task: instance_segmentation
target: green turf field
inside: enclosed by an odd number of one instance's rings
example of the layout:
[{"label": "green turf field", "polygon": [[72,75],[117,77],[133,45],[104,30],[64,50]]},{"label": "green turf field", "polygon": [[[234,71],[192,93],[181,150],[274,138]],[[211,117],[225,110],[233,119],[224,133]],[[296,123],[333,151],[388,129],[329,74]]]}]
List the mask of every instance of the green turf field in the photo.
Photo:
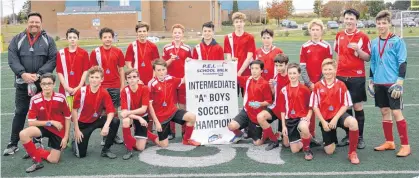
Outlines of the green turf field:
[{"label": "green turf field", "polygon": [[[65,151],[59,164],[55,165],[46,163],[44,168],[31,174],[26,174],[25,169],[31,165],[31,161],[20,159],[25,154],[20,144],[21,149],[16,155],[5,157],[1,155],[1,177],[41,176],[126,177],[250,177],[263,176],[267,177],[288,176],[312,176],[316,177],[325,176],[341,177],[345,176],[358,177],[414,177],[419,175],[419,150],[417,145],[419,138],[419,122],[417,118],[419,106],[419,96],[415,90],[419,85],[419,70],[414,70],[419,67],[419,50],[419,43],[417,38],[406,39],[408,50],[408,62],[407,79],[405,83],[406,92],[404,96],[405,108],[404,113],[408,123],[410,140],[413,154],[406,158],[395,158],[396,151],[374,152],[373,147],[382,143],[384,139],[382,134],[380,112],[374,107],[372,98],[368,98],[365,108],[366,121],[365,126],[365,139],[367,147],[357,152],[361,162],[361,165],[351,165],[347,159],[347,148],[336,148],[336,154],[328,157],[320,147],[313,148],[314,160],[308,162],[303,159],[303,153],[292,154],[289,149],[275,149],[269,152],[264,151],[265,145],[261,147],[252,146],[249,141],[243,141],[236,145],[214,146],[204,146],[196,148],[188,147],[178,144],[173,144],[175,142],[180,142],[180,136],[174,141],[168,149],[160,149],[151,144],[147,148],[138,158],[137,152],[132,160],[125,161],[121,159],[125,151],[124,145],[114,145],[111,150],[119,156],[114,160],[100,157],[101,141],[99,130],[93,133],[89,143],[88,156],[82,160],[73,156],[70,150]],[[13,74],[7,63],[7,54],[1,54],[1,143],[0,147],[1,151],[6,147],[10,134],[14,108],[14,101]],[[302,42],[275,42],[276,46],[280,47],[285,53],[289,55],[292,62],[298,62],[299,52]],[[397,145],[399,141],[396,127],[393,128]],[[344,131],[339,130],[340,139]],[[316,128],[318,137],[321,131]],[[87,47],[88,52],[94,47]],[[163,45],[159,45],[160,52]],[[193,168],[184,168],[188,165]],[[259,41],[257,46],[262,45]],[[125,48],[121,49],[125,52]]]}]

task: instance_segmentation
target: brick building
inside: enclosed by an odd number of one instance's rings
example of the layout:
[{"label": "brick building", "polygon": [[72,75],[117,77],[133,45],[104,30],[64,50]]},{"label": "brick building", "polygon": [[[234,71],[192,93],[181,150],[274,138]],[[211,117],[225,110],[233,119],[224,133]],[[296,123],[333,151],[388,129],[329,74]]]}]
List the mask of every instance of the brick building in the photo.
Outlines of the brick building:
[{"label": "brick building", "polygon": [[43,27],[47,32],[53,36],[65,37],[65,33],[69,27],[74,27],[80,31],[82,38],[97,38],[99,30],[104,27],[108,27],[114,29],[119,36],[135,36],[135,26],[140,20],[151,24],[151,32],[161,32],[170,31],[172,24],[180,23],[184,25],[187,31],[201,31],[201,25],[206,22],[213,21],[217,30],[221,29],[221,3],[217,0],[193,1],[167,1],[169,0],[155,1],[123,0],[98,0],[76,1],[71,0],[61,1],[31,1],[31,10],[40,12],[43,16]]}]

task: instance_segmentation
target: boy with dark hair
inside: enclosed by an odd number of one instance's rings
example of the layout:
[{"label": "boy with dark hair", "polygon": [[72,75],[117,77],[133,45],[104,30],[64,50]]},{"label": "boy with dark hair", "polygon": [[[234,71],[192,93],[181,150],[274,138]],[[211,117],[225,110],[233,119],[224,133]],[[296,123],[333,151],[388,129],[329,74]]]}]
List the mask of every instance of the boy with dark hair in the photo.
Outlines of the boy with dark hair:
[{"label": "boy with dark hair", "polygon": [[261,31],[261,35],[263,46],[260,48],[256,50],[256,59],[261,60],[264,64],[264,71],[263,69],[262,77],[267,80],[273,79],[275,75],[276,74],[274,61],[276,56],[283,53],[283,52],[280,48],[273,45],[273,43],[274,31],[270,29],[265,29]]},{"label": "boy with dark hair", "polygon": [[278,123],[278,134],[273,134],[276,138],[272,137],[270,132],[273,132],[270,123],[272,123],[274,120],[281,119],[281,113],[280,106],[282,105],[282,101],[279,98],[280,91],[284,87],[289,83],[289,79],[287,75],[287,65],[289,61],[288,57],[284,54],[280,54],[275,57],[274,61],[276,70],[274,78],[269,80],[269,84],[271,91],[274,96],[274,100],[272,104],[262,111],[257,115],[257,119],[258,123],[263,130],[264,134],[263,135],[264,139],[269,137],[272,141],[265,149],[268,151],[279,146],[278,138],[282,131],[282,123],[280,120]]},{"label": "boy with dark hair", "polygon": [[[354,103],[353,108],[355,112],[354,116],[358,122],[358,126],[360,135],[357,148],[361,149],[365,148],[365,143],[363,139],[364,119],[365,121],[363,106],[363,102],[367,101],[365,86],[365,62],[370,61],[370,41],[367,35],[361,31],[357,29],[357,23],[360,15],[358,11],[354,9],[347,9],[343,14],[344,18],[345,30],[337,33],[334,45],[334,49],[338,56],[337,78],[343,82],[344,82],[351,95],[353,103]],[[349,144],[349,130],[346,129],[346,135],[337,146],[345,146]],[[348,107],[347,114],[352,115],[352,108]]]},{"label": "boy with dark hair", "polygon": [[[264,68],[263,62],[259,60],[255,60],[250,63],[251,72],[252,76],[238,76],[238,82],[241,87],[245,88],[244,98],[243,103],[244,107],[239,113],[228,125],[228,129],[233,132],[234,132],[235,136],[230,142],[236,143],[243,137],[243,133],[241,129],[249,127],[248,132],[249,136],[253,139],[253,144],[258,145],[262,145],[264,141],[262,135],[262,129],[259,125],[257,117],[258,114],[265,109],[268,105],[272,104],[272,94],[270,90],[269,83],[261,76]],[[269,134],[265,136],[269,138],[273,141],[277,140],[271,129],[265,129],[264,134]],[[268,122],[272,122],[274,120],[268,120]]]},{"label": "boy with dark hair", "polygon": [[[90,60],[91,66],[97,66],[101,67],[104,71],[104,79],[101,85],[107,92],[111,97],[114,106],[115,112],[115,117],[118,117],[117,111],[120,104],[120,91],[125,87],[125,83],[124,70],[125,62],[124,55],[120,49],[112,45],[113,39],[115,34],[113,30],[109,28],[105,27],[100,30],[99,36],[103,44],[101,47],[98,47],[93,50],[90,55]],[[114,142],[122,145],[123,141],[116,135]],[[105,145],[106,137],[104,137],[100,145]]]},{"label": "boy with dark hair", "polygon": [[[35,171],[44,167],[42,163],[42,159],[46,160],[51,163],[56,163],[60,160],[61,152],[66,148],[69,134],[71,115],[65,99],[65,96],[59,93],[55,93],[53,90],[55,85],[55,76],[50,73],[46,73],[40,77],[42,92],[36,95],[31,98],[30,107],[28,115],[28,121],[29,127],[21,131],[19,135],[20,136],[20,140],[30,157],[32,157],[34,164],[25,171],[28,173]],[[49,147],[51,147],[51,151],[44,150],[43,148],[36,148],[35,144],[31,140],[35,137],[47,137],[49,140]]]},{"label": "boy with dark hair", "polygon": [[201,43],[196,45],[193,51],[192,55],[192,59],[205,60],[224,60],[224,55],[223,48],[215,41],[214,36],[214,24],[211,22],[207,22],[202,25],[202,35],[203,37]]},{"label": "boy with dark hair", "polygon": [[401,144],[400,150],[397,154],[398,157],[405,157],[411,154],[411,151],[408,138],[407,123],[402,113],[403,105],[403,101],[402,97],[403,91],[403,85],[406,73],[407,63],[407,54],[406,45],[403,39],[391,33],[391,13],[388,11],[382,11],[377,14],[376,19],[377,26],[379,33],[379,37],[371,41],[371,61],[369,89],[374,91],[375,105],[380,108],[382,116],[382,125],[386,142],[379,146],[373,149],[377,151],[394,150],[395,146],[392,128],[393,128],[392,115],[393,115],[396,122]]},{"label": "boy with dark hair", "polygon": [[68,47],[60,50],[57,53],[56,61],[57,65],[57,72],[58,78],[60,82],[60,87],[59,92],[65,95],[71,111],[73,101],[73,97],[76,92],[84,85],[87,77],[88,70],[90,66],[89,61],[89,55],[87,51],[82,48],[78,46],[79,35],[79,31],[73,28],[69,28],[66,33],[66,37],[69,43]]}]

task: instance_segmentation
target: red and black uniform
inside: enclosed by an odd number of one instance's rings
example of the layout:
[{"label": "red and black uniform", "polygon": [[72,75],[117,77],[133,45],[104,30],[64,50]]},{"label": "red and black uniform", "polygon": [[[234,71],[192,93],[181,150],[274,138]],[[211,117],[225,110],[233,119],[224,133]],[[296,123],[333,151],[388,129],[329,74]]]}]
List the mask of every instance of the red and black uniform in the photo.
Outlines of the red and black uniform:
[{"label": "red and black uniform", "polygon": [[[88,141],[91,135],[94,130],[103,128],[107,119],[107,116],[102,116],[102,112],[106,112],[106,114],[115,113],[115,109],[112,102],[111,98],[106,89],[100,87],[95,93],[91,91],[90,85],[88,85],[83,87],[77,91],[74,97],[74,102],[73,109],[78,112],[78,122],[79,128],[83,135],[82,142],[76,145],[79,153],[79,157],[85,157],[88,145]],[[118,131],[120,120],[116,117],[114,117],[111,122],[109,126],[109,131],[103,150],[109,149],[112,145],[115,137]]]},{"label": "red and black uniform", "polygon": [[267,80],[273,79],[276,72],[275,69],[275,65],[274,61],[275,57],[279,54],[283,54],[283,51],[279,48],[275,46],[273,46],[267,51],[262,48],[264,47],[257,49],[256,54],[256,59],[263,61],[264,65],[264,69],[262,75],[263,78]]},{"label": "red and black uniform", "polygon": [[[262,131],[261,127],[255,127],[259,125],[257,119],[257,115],[267,107],[252,108],[251,106],[253,102],[266,102],[272,105],[272,97],[270,87],[268,81],[260,77],[256,80],[251,77],[247,76],[238,76],[238,82],[241,87],[245,88],[245,92],[243,100],[244,108],[239,113],[233,120],[237,122],[240,126],[239,130],[240,130],[249,126],[249,134],[252,139],[256,141],[262,138]],[[267,122],[274,121],[272,120]]]},{"label": "red and black uniform", "polygon": [[[66,102],[65,96],[62,94],[53,92],[51,96],[50,100],[46,100],[42,92],[31,98],[30,106],[28,114],[28,121],[57,121],[61,123],[63,129],[59,130],[53,126],[40,126],[36,127],[41,131],[41,137],[47,137],[49,141],[48,145],[53,149],[61,151],[61,142],[65,135],[65,130],[66,122],[65,124],[66,119],[71,119],[71,114]],[[30,157],[32,157],[34,161],[39,163],[43,159],[47,159],[50,153],[50,152],[41,148],[36,148],[35,144],[31,140],[27,143],[23,144],[23,145]]]},{"label": "red and black uniform", "polygon": [[160,123],[162,128],[162,132],[158,132],[158,136],[160,141],[167,139],[170,130],[169,125],[171,121],[179,124],[184,125],[185,123],[185,133],[182,141],[188,141],[193,133],[194,126],[187,126],[183,118],[187,111],[181,109],[177,109],[175,99],[176,94],[176,90],[180,87],[182,83],[182,79],[166,75],[163,80],[159,80],[159,79],[155,77],[149,82],[148,87],[150,91],[150,100],[152,104],[156,116]]},{"label": "red and black uniform", "polygon": [[193,59],[204,60],[224,60],[224,55],[223,48],[214,40],[216,39],[212,39],[211,43],[208,46],[204,41],[204,40],[199,44],[196,45],[193,51],[192,56]]}]

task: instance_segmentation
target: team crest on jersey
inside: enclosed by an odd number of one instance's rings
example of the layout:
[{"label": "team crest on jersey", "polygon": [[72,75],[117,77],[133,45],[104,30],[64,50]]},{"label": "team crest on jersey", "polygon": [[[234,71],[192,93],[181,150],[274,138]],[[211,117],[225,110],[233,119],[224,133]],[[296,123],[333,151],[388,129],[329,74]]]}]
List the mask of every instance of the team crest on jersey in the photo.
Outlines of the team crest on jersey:
[{"label": "team crest on jersey", "polygon": [[310,53],[312,51],[308,50],[307,53]]},{"label": "team crest on jersey", "polygon": [[41,106],[40,110],[44,110],[44,107]]},{"label": "team crest on jersey", "polygon": [[64,55],[64,52],[59,53],[62,55]]},{"label": "team crest on jersey", "polygon": [[345,38],[343,36],[339,38],[342,40]]},{"label": "team crest on jersey", "polygon": [[158,90],[161,90],[161,87],[158,87]]}]

